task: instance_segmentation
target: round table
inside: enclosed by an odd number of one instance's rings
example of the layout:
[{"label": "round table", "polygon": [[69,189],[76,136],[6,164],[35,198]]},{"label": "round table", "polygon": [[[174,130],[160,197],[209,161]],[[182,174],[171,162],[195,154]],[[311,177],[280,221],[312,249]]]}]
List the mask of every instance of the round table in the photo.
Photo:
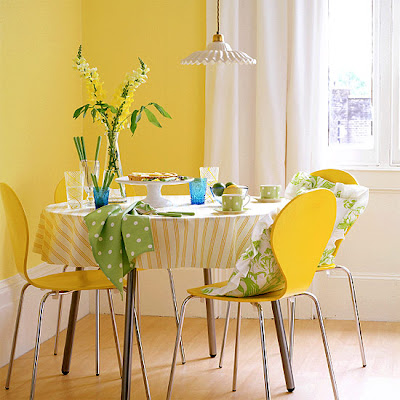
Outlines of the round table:
[{"label": "round table", "polygon": [[[247,210],[240,214],[221,214],[215,211],[222,208],[219,203],[207,203],[203,205],[190,205],[190,196],[167,196],[176,206],[157,209],[165,211],[174,210],[195,212],[195,216],[184,216],[180,218],[176,218],[157,216],[149,216],[154,240],[154,252],[145,253],[137,258],[137,266],[142,269],[177,268],[233,268],[238,258],[250,243],[251,232],[261,216],[284,205],[284,201],[277,203],[263,203],[251,202],[246,206]],[[88,238],[88,232],[83,218],[95,208],[85,208],[74,210],[69,209],[66,202],[47,206],[42,212],[34,244],[33,251],[40,254],[43,261],[54,264],[66,264],[77,267],[87,267],[96,265]],[[143,199],[142,197],[131,197],[126,203],[121,204],[122,208],[128,207],[133,202]]]},{"label": "round table", "polygon": [[[279,203],[259,203],[255,201],[250,202],[243,213],[235,214],[224,214],[217,212],[222,208],[220,203],[207,203],[203,205],[190,205],[190,196],[166,196],[175,206],[162,208],[158,210],[169,211],[174,210],[195,212],[195,216],[184,216],[180,218],[164,217],[155,215],[150,217],[154,243],[154,251],[140,255],[136,260],[138,268],[147,269],[199,268],[204,269],[204,284],[211,284],[211,268],[233,268],[238,258],[250,243],[251,233],[257,222],[264,215],[285,205],[286,199]],[[40,220],[34,243],[33,251],[40,254],[43,261],[55,264],[65,264],[77,267],[88,267],[96,265],[88,238],[88,231],[83,218],[95,208],[69,209],[65,202],[46,207],[41,214]],[[130,371],[132,352],[133,318],[134,308],[133,302],[136,274],[136,269],[128,275],[128,284],[125,323],[124,363],[121,398],[130,399]],[[272,305],[288,390],[294,387],[279,303],[274,301]],[[63,373],[68,372],[77,313],[77,304],[79,300],[79,291],[74,302],[74,297],[71,303],[70,319],[65,346],[69,348],[68,355],[64,351]],[[215,325],[212,300],[206,300],[210,353],[211,357],[216,355]],[[121,205],[123,209],[134,202],[143,199],[143,197],[133,197]]]}]

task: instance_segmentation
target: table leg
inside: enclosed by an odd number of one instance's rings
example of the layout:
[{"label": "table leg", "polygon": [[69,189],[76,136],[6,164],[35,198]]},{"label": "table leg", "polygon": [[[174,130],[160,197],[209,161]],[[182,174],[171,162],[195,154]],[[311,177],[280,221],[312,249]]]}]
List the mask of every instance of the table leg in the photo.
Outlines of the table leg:
[{"label": "table leg", "polygon": [[288,349],[281,308],[279,300],[271,302],[272,312],[273,310],[274,319],[278,341],[280,349],[282,364],[284,372],[287,390],[291,392],[295,389],[294,376],[293,378],[292,366],[290,362]]},{"label": "table leg", "polygon": [[130,399],[131,379],[132,353],[133,331],[133,323],[134,316],[133,309],[135,292],[136,280],[136,269],[135,269],[129,273],[127,279],[126,303],[125,316],[125,329],[124,338],[123,361],[122,386],[121,387],[121,400],[126,400]]},{"label": "table leg", "polygon": [[[215,357],[217,353],[216,337],[215,326],[215,322],[214,305],[213,300],[206,299],[207,322],[208,328],[209,351],[211,357]],[[206,286],[212,283],[211,269],[203,269],[204,275],[204,282]]]},{"label": "table leg", "polygon": [[151,400],[150,391],[146,370],[142,345],[139,325],[134,303],[137,275],[137,269],[133,269],[128,275],[127,280],[126,305],[125,314],[125,331],[124,340],[123,363],[123,367],[121,389],[121,400],[130,400],[131,382],[132,351],[133,337],[133,330],[135,327],[138,348],[142,372],[146,393],[146,399]]},{"label": "table leg", "polygon": [[65,343],[62,367],[62,372],[65,376],[69,373],[71,360],[73,343],[78,313],[79,304],[80,298],[80,290],[72,293],[71,303],[70,308],[68,325]]}]

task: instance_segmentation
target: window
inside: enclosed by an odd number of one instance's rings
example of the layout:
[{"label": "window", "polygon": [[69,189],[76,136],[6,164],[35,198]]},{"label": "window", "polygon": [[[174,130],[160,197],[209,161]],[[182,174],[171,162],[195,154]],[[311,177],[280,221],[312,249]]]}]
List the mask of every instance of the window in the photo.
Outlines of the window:
[{"label": "window", "polygon": [[358,165],[386,167],[400,165],[399,92],[399,45],[400,0],[329,0],[329,42],[328,121],[328,153],[330,162],[343,165]]}]

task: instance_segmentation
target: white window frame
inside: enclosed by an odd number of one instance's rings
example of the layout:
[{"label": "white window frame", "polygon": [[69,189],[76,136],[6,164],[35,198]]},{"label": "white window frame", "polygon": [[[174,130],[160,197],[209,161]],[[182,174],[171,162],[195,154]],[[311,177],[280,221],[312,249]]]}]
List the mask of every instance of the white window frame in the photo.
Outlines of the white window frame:
[{"label": "white window frame", "polygon": [[328,146],[326,154],[330,164],[351,167],[362,167],[385,168],[400,167],[400,140],[399,129],[400,125],[399,88],[399,66],[400,30],[399,26],[400,18],[400,0],[373,0],[373,63],[372,80],[373,126],[374,145],[373,149],[363,149],[356,145],[334,145]]}]

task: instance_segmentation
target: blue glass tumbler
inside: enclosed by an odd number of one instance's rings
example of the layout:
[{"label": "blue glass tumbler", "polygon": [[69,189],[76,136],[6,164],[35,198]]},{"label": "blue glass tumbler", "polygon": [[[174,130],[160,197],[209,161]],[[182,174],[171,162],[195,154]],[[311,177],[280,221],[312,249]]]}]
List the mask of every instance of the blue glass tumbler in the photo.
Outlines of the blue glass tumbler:
[{"label": "blue glass tumbler", "polygon": [[108,205],[109,195],[109,188],[108,188],[105,190],[101,189],[103,188],[96,189],[94,186],[93,191],[95,206],[96,210],[97,209],[103,206]]},{"label": "blue glass tumbler", "polygon": [[190,192],[191,200],[191,204],[197,204],[197,205],[206,203],[205,202],[205,197],[207,185],[207,178],[194,178],[194,180],[190,182],[189,183]]}]

